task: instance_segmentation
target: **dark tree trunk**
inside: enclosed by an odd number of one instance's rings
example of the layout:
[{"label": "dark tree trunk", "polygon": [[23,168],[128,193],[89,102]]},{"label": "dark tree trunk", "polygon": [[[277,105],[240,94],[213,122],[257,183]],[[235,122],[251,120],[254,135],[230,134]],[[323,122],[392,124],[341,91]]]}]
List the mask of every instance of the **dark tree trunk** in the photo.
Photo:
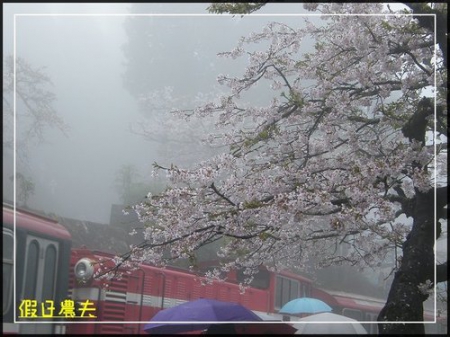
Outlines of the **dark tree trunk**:
[{"label": "dark tree trunk", "polygon": [[[435,243],[434,200],[434,190],[431,190],[426,193],[416,192],[416,201],[413,218],[414,218],[412,230],[403,245],[403,257],[399,269],[395,274],[388,297],[386,305],[381,311],[378,317],[378,321],[399,322],[405,322],[410,321],[421,322],[424,320],[423,311],[423,302],[428,298],[428,294],[424,294],[419,288],[419,284],[425,284],[427,280],[434,282],[434,253],[433,248]],[[424,323],[413,324],[409,323],[405,324],[397,323],[387,324],[379,323],[379,334],[424,334]]]}]

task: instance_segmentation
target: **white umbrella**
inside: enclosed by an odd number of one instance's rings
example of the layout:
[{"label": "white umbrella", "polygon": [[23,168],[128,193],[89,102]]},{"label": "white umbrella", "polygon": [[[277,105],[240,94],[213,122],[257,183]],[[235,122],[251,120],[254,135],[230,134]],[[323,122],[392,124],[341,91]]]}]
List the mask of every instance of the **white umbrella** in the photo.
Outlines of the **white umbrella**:
[{"label": "white umbrella", "polygon": [[[348,317],[332,313],[327,312],[325,313],[314,314],[300,319],[293,325],[297,330],[295,334],[357,334],[367,334],[367,332],[363,326],[358,321]],[[337,322],[335,323],[327,323],[329,322]],[[320,323],[313,323],[315,322],[322,322]]]}]

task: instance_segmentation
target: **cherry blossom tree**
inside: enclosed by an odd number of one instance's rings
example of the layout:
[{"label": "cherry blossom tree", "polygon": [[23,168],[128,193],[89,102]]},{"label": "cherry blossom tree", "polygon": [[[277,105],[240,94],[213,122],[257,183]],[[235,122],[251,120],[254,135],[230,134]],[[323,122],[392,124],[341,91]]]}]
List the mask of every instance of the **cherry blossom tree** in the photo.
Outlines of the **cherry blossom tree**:
[{"label": "cherry blossom tree", "polygon": [[[16,151],[18,163],[22,172],[17,174],[18,199],[26,205],[27,200],[34,191],[34,185],[31,178],[25,176],[25,171],[31,170],[28,166],[28,155],[34,146],[41,144],[45,141],[45,133],[48,128],[58,129],[66,136],[69,128],[54,108],[55,95],[51,90],[52,83],[44,68],[37,68],[19,56],[14,60],[12,56],[6,56],[3,61],[3,126],[4,172],[13,172],[13,164],[11,160],[5,158],[9,151]],[[14,115],[14,102],[16,110]],[[14,127],[14,117],[16,122]]]},{"label": "cherry blossom tree", "polygon": [[[219,74],[217,82],[229,88],[229,94],[191,110],[179,110],[177,114],[184,118],[217,116],[217,132],[208,137],[212,144],[226,144],[230,150],[188,169],[172,165],[168,168],[155,163],[155,172],[166,176],[171,182],[170,188],[160,195],[149,194],[146,202],[134,206],[142,222],[152,224],[147,227],[144,242],[118,261],[124,263],[147,261],[164,264],[168,259],[186,258],[195,264],[195,251],[206,244],[221,241],[217,256],[222,259],[222,271],[242,267],[250,279],[262,264],[273,269],[287,267],[299,269],[313,261],[318,267],[346,263],[377,268],[392,250],[398,250],[398,262],[388,299],[378,318],[380,333],[424,333],[424,324],[390,324],[382,322],[423,321],[423,303],[437,282],[446,281],[446,264],[435,266],[435,241],[441,234],[441,221],[446,221],[447,183],[438,180],[436,162],[446,151],[447,107],[446,4],[408,4],[411,11],[396,14],[377,3],[304,4],[305,9],[322,12],[323,25],[315,25],[307,17],[299,28],[276,22],[269,23],[260,31],[241,38],[235,49],[219,54],[230,59],[248,57],[248,65],[240,77]],[[273,94],[264,105],[256,105],[246,100],[247,94],[262,88],[271,88]],[[315,50],[307,53],[302,47],[309,38],[315,41]],[[349,247],[346,254],[339,253],[335,248],[343,244]]]},{"label": "cherry blossom tree", "polygon": [[[50,90],[52,83],[50,77],[45,73],[45,69],[35,67],[22,58],[18,57],[15,61],[11,56],[7,56],[3,62],[3,115],[4,127],[3,142],[5,147],[9,148],[13,148],[13,125],[14,119],[13,102],[15,93],[17,106],[16,113],[17,130],[16,147],[22,149],[19,154],[25,158],[29,148],[44,141],[44,135],[46,128],[55,128],[66,134],[69,128],[58,114],[53,105],[56,99],[54,93]],[[15,64],[16,80],[14,89],[14,63]]]}]

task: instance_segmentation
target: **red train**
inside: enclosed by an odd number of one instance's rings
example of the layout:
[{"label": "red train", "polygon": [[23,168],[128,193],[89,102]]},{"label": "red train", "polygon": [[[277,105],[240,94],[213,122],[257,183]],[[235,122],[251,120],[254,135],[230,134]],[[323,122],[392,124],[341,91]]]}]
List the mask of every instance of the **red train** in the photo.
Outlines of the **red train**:
[{"label": "red train", "polygon": [[[61,319],[56,317],[35,318],[36,323],[14,324],[15,316],[18,321],[24,320],[17,316],[37,316],[42,308],[42,302],[51,301],[57,305],[67,298],[69,278],[69,264],[71,252],[71,235],[64,227],[50,219],[28,211],[16,209],[15,213],[12,206],[3,204],[3,333],[42,334],[55,334],[64,332],[64,325],[58,324]],[[23,303],[27,303],[27,307],[20,306]]]},{"label": "red train", "polygon": [[[276,273],[265,270],[260,271],[249,288],[243,294],[238,283],[243,280],[243,273],[232,271],[227,276],[227,282],[207,282],[206,278],[176,267],[159,268],[144,264],[134,271],[121,270],[121,277],[109,280],[93,278],[100,266],[99,262],[103,262],[106,267],[111,266],[113,255],[86,249],[70,249],[71,240],[68,231],[52,220],[21,210],[16,212],[16,313],[22,313],[19,309],[24,300],[34,300],[43,307],[38,306],[38,313],[47,309],[43,306],[47,300],[55,302],[54,317],[48,319],[48,324],[13,324],[12,275],[13,258],[12,250],[13,210],[3,205],[3,233],[4,243],[9,242],[6,256],[4,251],[4,295],[6,284],[11,292],[6,292],[8,301],[4,303],[4,315],[3,328],[6,333],[85,334],[145,334],[143,327],[157,311],[200,297],[239,302],[259,314],[268,314],[281,320],[283,316],[277,313],[283,304],[294,298],[303,297],[313,297],[321,299],[330,305],[336,313],[352,317],[361,321],[376,321],[377,315],[383,306],[383,301],[357,295],[332,292],[316,288],[311,280],[288,271]],[[427,332],[442,333],[447,331],[446,320],[440,323],[426,326]],[[364,323],[368,333],[377,333],[377,324]],[[34,318],[27,321],[42,321],[42,318]],[[29,275],[35,275],[34,279],[28,280]],[[212,267],[204,265],[204,271]]]},{"label": "red train", "polygon": [[[72,262],[74,273],[70,279],[79,283],[70,286],[73,292],[71,297],[80,302],[88,299],[95,303],[102,321],[110,321],[110,324],[80,324],[68,326],[68,332],[82,334],[124,333],[129,334],[144,333],[143,328],[144,324],[122,323],[124,321],[136,321],[145,322],[158,311],[196,298],[212,298],[220,300],[238,302],[259,314],[271,314],[272,318],[286,319],[278,312],[282,305],[295,298],[302,297],[313,297],[321,299],[330,305],[334,312],[365,322],[376,322],[378,314],[384,305],[384,300],[361,295],[319,289],[315,287],[310,279],[287,271],[277,273],[261,270],[255,277],[250,287],[244,293],[240,292],[239,284],[244,278],[242,273],[234,271],[227,274],[227,282],[214,281],[211,285],[207,283],[205,278],[188,272],[184,269],[170,267],[163,269],[148,265],[141,265],[139,269],[129,275],[125,273],[121,279],[107,282],[108,287],[106,291],[104,281],[95,280],[91,277],[95,272],[95,262],[112,260],[113,255],[89,250],[76,249],[72,250]],[[377,323],[362,323],[370,334],[377,334]],[[426,325],[427,332],[444,332],[442,322],[436,326]],[[433,320],[433,315],[428,313],[425,320]],[[204,272],[214,266],[204,265]]]},{"label": "red train", "polygon": [[[292,298],[303,296],[310,296],[312,289],[311,280],[289,272],[274,273],[264,270],[257,274],[252,286],[242,293],[238,283],[243,280],[243,274],[235,271],[227,275],[227,282],[215,281],[209,284],[205,277],[190,273],[183,269],[168,267],[163,269],[144,264],[130,274],[124,273],[121,279],[116,279],[108,283],[108,290],[105,290],[104,281],[91,278],[96,271],[96,262],[110,260],[114,256],[109,254],[74,248],[71,262],[74,271],[71,297],[78,302],[89,300],[94,302],[102,321],[112,322],[101,324],[75,324],[68,327],[70,333],[96,334],[111,333],[144,333],[143,328],[144,324],[128,323],[137,321],[145,322],[160,310],[169,307],[191,300],[202,298],[211,298],[220,300],[238,302],[258,313],[277,313],[283,304]],[[276,315],[281,319],[282,315]]]}]

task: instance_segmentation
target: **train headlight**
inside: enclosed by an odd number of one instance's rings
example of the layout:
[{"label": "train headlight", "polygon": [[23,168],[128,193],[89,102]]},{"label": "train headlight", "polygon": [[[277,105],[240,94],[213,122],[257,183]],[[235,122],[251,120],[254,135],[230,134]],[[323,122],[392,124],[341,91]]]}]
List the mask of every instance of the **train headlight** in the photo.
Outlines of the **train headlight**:
[{"label": "train headlight", "polygon": [[75,265],[74,269],[75,275],[78,281],[82,283],[86,283],[93,276],[94,272],[94,268],[93,264],[91,260],[87,258],[81,258]]}]

